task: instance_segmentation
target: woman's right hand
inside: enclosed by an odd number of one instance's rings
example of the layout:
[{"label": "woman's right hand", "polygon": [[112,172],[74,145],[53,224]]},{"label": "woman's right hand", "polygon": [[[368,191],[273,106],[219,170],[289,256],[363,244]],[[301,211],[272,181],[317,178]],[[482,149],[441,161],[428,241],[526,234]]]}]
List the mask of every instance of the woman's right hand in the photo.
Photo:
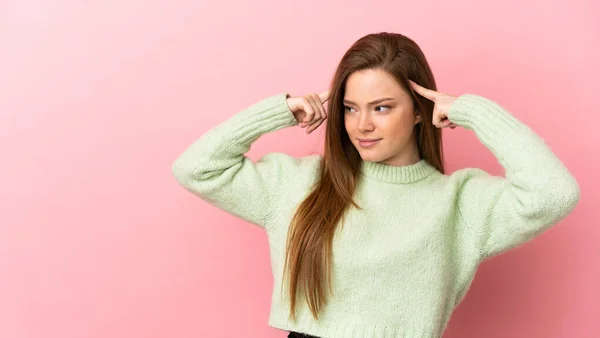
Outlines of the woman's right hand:
[{"label": "woman's right hand", "polygon": [[326,109],[323,104],[329,99],[329,89],[321,94],[311,93],[304,96],[294,97],[287,97],[287,103],[289,108],[302,128],[307,127],[309,128],[305,131],[309,134],[321,125],[321,124],[327,117]]}]

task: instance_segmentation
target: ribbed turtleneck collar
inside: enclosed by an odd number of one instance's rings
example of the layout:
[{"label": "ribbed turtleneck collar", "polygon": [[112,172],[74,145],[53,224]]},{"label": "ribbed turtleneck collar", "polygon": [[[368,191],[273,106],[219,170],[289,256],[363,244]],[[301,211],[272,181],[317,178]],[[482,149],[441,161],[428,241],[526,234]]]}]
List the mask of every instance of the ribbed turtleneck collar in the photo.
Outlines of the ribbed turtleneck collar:
[{"label": "ribbed turtleneck collar", "polygon": [[392,183],[403,183],[403,184],[415,182],[423,179],[424,178],[437,171],[437,169],[428,163],[425,159],[422,159],[418,162],[413,164],[401,166],[392,165],[376,162],[363,161],[361,167],[361,173],[366,176],[380,181]]}]

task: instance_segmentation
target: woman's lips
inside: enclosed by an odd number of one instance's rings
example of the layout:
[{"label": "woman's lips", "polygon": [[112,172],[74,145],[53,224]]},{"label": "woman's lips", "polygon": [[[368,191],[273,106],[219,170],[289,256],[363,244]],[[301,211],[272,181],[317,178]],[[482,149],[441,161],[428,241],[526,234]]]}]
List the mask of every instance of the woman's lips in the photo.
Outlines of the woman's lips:
[{"label": "woman's lips", "polygon": [[360,139],[358,140],[361,147],[365,148],[373,146],[377,144],[381,139],[371,140],[360,140]]}]

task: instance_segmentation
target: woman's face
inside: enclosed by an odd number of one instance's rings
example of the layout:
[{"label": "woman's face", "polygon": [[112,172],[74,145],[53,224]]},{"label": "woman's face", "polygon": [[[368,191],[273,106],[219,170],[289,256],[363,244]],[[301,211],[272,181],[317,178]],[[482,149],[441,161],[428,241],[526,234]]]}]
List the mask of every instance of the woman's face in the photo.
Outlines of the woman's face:
[{"label": "woman's face", "polygon": [[[361,158],[366,161],[379,162],[394,165],[406,165],[415,163],[420,159],[416,142],[413,132],[415,124],[421,121],[421,115],[415,116],[411,96],[395,80],[390,74],[378,69],[369,69],[352,73],[348,78],[345,86],[344,107],[344,121],[346,130],[352,142],[360,154]],[[371,142],[361,142],[361,139],[374,139],[379,141]]]}]

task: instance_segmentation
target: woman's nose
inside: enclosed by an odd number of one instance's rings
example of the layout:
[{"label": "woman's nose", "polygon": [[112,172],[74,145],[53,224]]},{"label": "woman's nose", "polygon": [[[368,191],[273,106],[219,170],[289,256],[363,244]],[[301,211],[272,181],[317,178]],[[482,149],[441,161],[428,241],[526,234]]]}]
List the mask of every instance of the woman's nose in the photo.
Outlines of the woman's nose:
[{"label": "woman's nose", "polygon": [[359,116],[358,125],[359,130],[364,131],[369,131],[373,129],[373,125],[371,117],[368,113],[364,113],[366,114],[362,114]]}]

